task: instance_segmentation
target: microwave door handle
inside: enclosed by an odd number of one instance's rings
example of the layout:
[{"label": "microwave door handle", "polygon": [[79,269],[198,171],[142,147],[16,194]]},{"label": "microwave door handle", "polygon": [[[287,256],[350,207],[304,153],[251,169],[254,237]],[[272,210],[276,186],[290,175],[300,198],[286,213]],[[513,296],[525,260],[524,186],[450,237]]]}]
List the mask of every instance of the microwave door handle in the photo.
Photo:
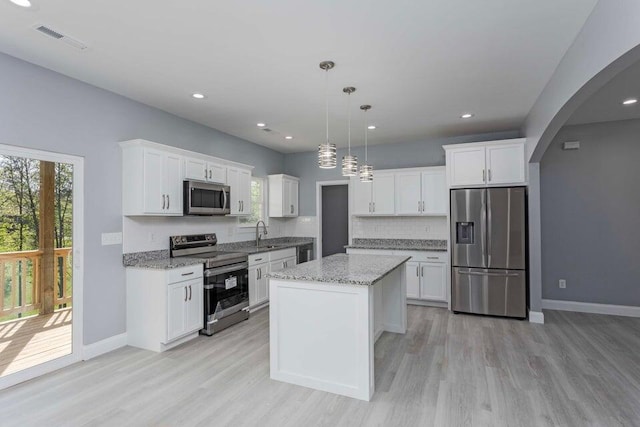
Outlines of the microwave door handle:
[{"label": "microwave door handle", "polygon": [[227,194],[225,190],[223,188],[222,190],[222,194],[223,200],[222,209],[225,210],[227,206]]}]

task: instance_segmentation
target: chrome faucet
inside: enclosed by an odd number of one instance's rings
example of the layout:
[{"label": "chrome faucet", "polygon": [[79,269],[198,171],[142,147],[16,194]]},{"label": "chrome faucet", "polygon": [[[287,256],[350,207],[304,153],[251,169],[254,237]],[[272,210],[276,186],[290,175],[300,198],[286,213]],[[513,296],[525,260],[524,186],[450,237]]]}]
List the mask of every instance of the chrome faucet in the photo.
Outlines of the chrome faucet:
[{"label": "chrome faucet", "polygon": [[[256,227],[256,247],[259,247],[259,244],[262,237],[264,235],[266,236],[268,233],[266,226],[266,225],[263,220],[261,220],[257,222]],[[263,226],[263,234],[262,236],[259,232],[259,226],[261,222]]]}]

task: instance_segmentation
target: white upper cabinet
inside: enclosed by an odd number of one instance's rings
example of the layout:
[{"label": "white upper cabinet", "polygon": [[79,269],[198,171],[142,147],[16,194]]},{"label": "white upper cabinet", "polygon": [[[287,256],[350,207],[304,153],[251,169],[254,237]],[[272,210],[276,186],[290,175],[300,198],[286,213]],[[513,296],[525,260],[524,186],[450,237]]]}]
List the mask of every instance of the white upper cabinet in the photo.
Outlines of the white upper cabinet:
[{"label": "white upper cabinet", "polygon": [[140,215],[171,216],[182,215],[182,159],[179,155],[152,148],[140,146],[123,147],[123,214],[135,216]]},{"label": "white upper cabinet", "polygon": [[352,177],[350,183],[350,185],[353,196],[352,214],[360,216],[372,214],[372,192],[373,182],[361,182],[358,177]]},{"label": "white upper cabinet", "polygon": [[269,217],[294,217],[298,216],[299,184],[299,178],[287,175],[279,174],[277,175],[269,175],[268,178],[269,189],[268,193],[269,201]]},{"label": "white upper cabinet", "polygon": [[508,144],[492,146],[486,146],[487,185],[501,185],[513,183],[524,183],[526,179],[525,147],[523,143],[518,143],[514,144]]},{"label": "white upper cabinet", "polygon": [[238,216],[251,215],[251,177],[252,175],[250,170],[233,167],[229,167],[227,170],[227,183],[230,187],[230,205],[231,215]]},{"label": "white upper cabinet", "polygon": [[449,173],[451,186],[484,185],[486,181],[485,160],[485,147],[474,147],[468,148],[454,149],[447,153],[447,166]]},{"label": "white upper cabinet", "polygon": [[404,172],[397,172],[395,179],[396,214],[401,215],[425,215],[442,216],[447,214],[447,197],[446,176],[444,167],[432,167],[420,170],[411,170]]},{"label": "white upper cabinet", "polygon": [[446,153],[446,165],[449,187],[458,187],[520,185],[525,185],[527,181],[527,167],[525,153],[525,138],[517,139],[466,144],[461,144],[444,146]]},{"label": "white upper cabinet", "polygon": [[353,205],[352,214],[362,216],[373,215],[391,215],[395,214],[395,174],[387,172],[374,172],[374,177],[373,182],[361,182],[358,177],[351,178],[351,186],[353,193]]},{"label": "white upper cabinet", "polygon": [[375,174],[374,172],[374,179],[372,187],[372,213],[375,215],[393,215],[395,212],[395,174],[391,173],[381,173]]},{"label": "white upper cabinet", "polygon": [[227,183],[227,167],[234,171],[234,185],[236,191],[231,190],[232,198],[238,205],[231,205],[232,211],[236,209],[235,215],[249,215],[251,210],[250,202],[251,166],[236,163],[177,148],[143,140],[133,140],[120,143],[122,151],[122,176],[123,216],[183,216],[183,180],[197,180],[206,182]]},{"label": "white upper cabinet", "polygon": [[223,184],[227,184],[227,169],[225,165],[213,162],[209,162],[200,158],[185,158],[185,173],[184,178],[188,180],[196,180],[206,182],[210,182]]}]

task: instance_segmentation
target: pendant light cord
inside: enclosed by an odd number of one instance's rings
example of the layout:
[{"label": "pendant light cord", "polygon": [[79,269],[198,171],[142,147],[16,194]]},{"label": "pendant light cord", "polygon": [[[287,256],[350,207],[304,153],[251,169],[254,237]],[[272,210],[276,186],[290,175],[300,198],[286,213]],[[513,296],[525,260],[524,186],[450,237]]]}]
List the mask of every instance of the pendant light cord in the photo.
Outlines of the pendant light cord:
[{"label": "pendant light cord", "polygon": [[326,143],[329,144],[329,119],[328,114],[329,114],[328,85],[329,87],[328,80],[328,68],[324,71],[326,72],[325,81],[325,105],[326,127]]},{"label": "pendant light cord", "polygon": [[368,146],[367,148],[368,142],[368,131],[367,110],[365,110],[365,164],[369,163],[368,162]]},{"label": "pendant light cord", "polygon": [[351,93],[348,93],[348,155],[351,156],[351,109],[350,104],[351,106],[351,101],[350,99]]}]

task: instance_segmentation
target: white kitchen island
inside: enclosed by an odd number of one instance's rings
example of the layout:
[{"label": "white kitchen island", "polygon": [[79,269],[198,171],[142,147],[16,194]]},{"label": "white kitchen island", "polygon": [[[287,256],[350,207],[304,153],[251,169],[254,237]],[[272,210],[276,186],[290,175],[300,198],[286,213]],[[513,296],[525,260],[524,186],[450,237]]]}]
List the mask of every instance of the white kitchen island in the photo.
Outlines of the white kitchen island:
[{"label": "white kitchen island", "polygon": [[384,331],[405,334],[407,325],[406,304],[406,283],[404,263],[411,258],[402,256],[358,255],[337,254],[325,258],[305,263],[277,272],[271,273],[269,277],[270,307],[270,370],[272,379],[369,401],[375,391],[374,372],[374,344]]}]

